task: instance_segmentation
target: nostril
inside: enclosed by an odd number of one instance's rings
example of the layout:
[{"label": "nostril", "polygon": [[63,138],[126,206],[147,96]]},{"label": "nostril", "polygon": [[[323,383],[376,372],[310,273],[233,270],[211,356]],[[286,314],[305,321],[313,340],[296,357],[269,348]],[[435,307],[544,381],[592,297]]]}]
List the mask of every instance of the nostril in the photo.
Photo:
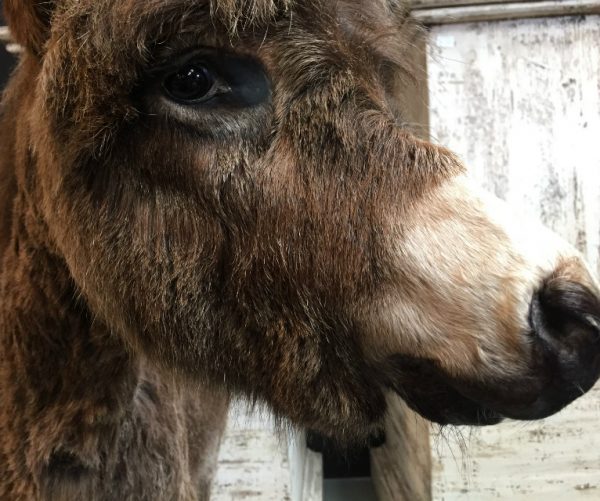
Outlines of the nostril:
[{"label": "nostril", "polygon": [[535,336],[542,341],[544,364],[556,367],[568,379],[590,381],[597,378],[600,364],[600,299],[586,286],[560,278],[552,277],[546,281],[532,299],[529,316],[530,324]]},{"label": "nostril", "polygon": [[535,295],[532,301],[530,313],[530,320],[532,327],[541,327],[552,335],[559,338],[571,336],[574,327],[585,327],[600,335],[600,299],[585,285],[553,277],[548,279]]},{"label": "nostril", "polygon": [[534,406],[524,413],[512,413],[517,416],[547,416],[556,412],[591,389],[600,376],[600,299],[592,290],[582,284],[554,276],[545,281],[541,288],[533,295],[530,307],[529,318],[533,339],[537,341],[532,344],[532,376],[542,385],[543,389]]}]

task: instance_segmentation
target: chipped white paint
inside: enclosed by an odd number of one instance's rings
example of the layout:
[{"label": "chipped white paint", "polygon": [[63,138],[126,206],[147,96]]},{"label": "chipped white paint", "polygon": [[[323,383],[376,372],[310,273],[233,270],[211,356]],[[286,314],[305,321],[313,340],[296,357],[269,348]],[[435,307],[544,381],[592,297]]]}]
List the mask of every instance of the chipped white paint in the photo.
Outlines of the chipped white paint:
[{"label": "chipped white paint", "polygon": [[286,440],[277,434],[272,421],[266,412],[249,412],[241,405],[233,405],[219,456],[219,464],[211,501],[291,501],[291,473]]},{"label": "chipped white paint", "polygon": [[600,131],[600,17],[587,17],[438,27],[432,30],[432,43],[439,37],[455,37],[454,47],[433,47],[429,56],[431,120],[431,132],[434,139],[460,154],[475,179],[512,205],[537,216],[552,229],[576,245],[588,258],[594,269],[600,274],[600,149],[597,144]]},{"label": "chipped white paint", "polygon": [[[432,137],[461,155],[473,178],[523,212],[536,215],[547,225],[579,248],[587,257],[595,273],[600,274],[600,120],[600,16],[441,26],[431,29],[432,44],[428,58],[430,85],[430,118]],[[569,501],[600,499],[600,391],[599,387],[558,415],[540,423],[511,423],[479,430],[461,428],[457,431],[445,430],[443,438],[433,439],[434,475],[433,498],[440,501],[535,500]]]},{"label": "chipped white paint", "polygon": [[514,1],[510,0],[432,0],[425,2],[413,3],[414,9],[411,16],[428,25],[473,22],[541,17],[600,14],[600,1],[596,0],[538,0],[528,1],[518,0]]},{"label": "chipped white paint", "polygon": [[435,501],[578,501],[600,499],[600,435],[597,430],[600,413],[600,388],[596,388],[591,395],[578,401],[567,410],[540,423],[527,423],[513,422],[480,430],[461,427],[456,430],[445,430],[432,436],[433,461],[433,491]]},{"label": "chipped white paint", "polygon": [[268,411],[261,409],[250,411],[241,403],[235,403],[231,408],[227,427],[219,455],[219,461],[217,474],[212,491],[211,501],[322,501],[322,459],[320,455],[308,451],[305,446],[305,440],[303,434],[293,435],[277,430]]}]

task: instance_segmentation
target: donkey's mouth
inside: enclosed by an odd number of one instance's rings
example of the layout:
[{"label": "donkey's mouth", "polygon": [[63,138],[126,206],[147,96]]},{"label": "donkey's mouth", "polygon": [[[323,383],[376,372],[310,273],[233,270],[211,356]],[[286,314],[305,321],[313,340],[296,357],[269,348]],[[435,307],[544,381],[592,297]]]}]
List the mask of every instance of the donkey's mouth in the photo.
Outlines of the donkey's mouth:
[{"label": "donkey's mouth", "polygon": [[486,425],[499,423],[503,418],[523,420],[542,419],[558,412],[591,389],[600,377],[600,300],[596,292],[583,285],[552,276],[533,296],[530,304],[529,329],[521,335],[527,340],[526,371],[521,376],[484,378],[478,381],[457,379],[449,376],[433,361],[401,356],[392,357],[388,383],[407,403],[410,407],[428,419],[443,424]]},{"label": "donkey's mouth", "polygon": [[543,365],[544,369],[528,375],[519,380],[514,380],[480,382],[462,381],[451,378],[432,361],[400,356],[393,357],[393,377],[388,385],[405,400],[408,406],[428,420],[441,424],[481,426],[498,424],[505,418],[520,420],[534,420],[546,418],[558,412],[589,390],[598,378],[600,360],[596,357],[595,363],[590,365],[595,369],[589,372],[573,371],[571,366],[564,367],[546,351],[544,355],[551,358],[555,363],[551,364],[546,360]]},{"label": "donkey's mouth", "polygon": [[448,378],[430,361],[401,356],[394,356],[392,362],[395,375],[389,386],[404,399],[409,407],[430,421],[440,424],[483,426],[497,424],[504,418],[501,414],[489,407],[482,404],[458,391],[455,387],[448,382]]}]

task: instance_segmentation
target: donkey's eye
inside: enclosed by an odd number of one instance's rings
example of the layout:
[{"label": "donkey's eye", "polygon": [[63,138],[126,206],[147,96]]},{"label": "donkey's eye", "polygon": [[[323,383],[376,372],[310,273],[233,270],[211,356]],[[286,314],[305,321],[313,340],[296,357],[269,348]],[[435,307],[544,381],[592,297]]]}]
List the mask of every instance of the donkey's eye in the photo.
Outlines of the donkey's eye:
[{"label": "donkey's eye", "polygon": [[175,72],[167,76],[163,82],[163,89],[170,98],[180,102],[197,103],[205,101],[214,96],[216,89],[216,79],[209,68],[200,62],[192,62],[186,64]]},{"label": "donkey's eye", "polygon": [[173,116],[180,114],[187,121],[193,121],[203,117],[208,112],[212,113],[216,110],[231,110],[255,107],[267,103],[271,97],[271,84],[264,68],[258,60],[247,56],[234,54],[223,50],[207,48],[198,48],[167,59],[161,58],[158,64],[148,72],[147,78],[136,91],[144,96],[150,112],[167,112]]}]

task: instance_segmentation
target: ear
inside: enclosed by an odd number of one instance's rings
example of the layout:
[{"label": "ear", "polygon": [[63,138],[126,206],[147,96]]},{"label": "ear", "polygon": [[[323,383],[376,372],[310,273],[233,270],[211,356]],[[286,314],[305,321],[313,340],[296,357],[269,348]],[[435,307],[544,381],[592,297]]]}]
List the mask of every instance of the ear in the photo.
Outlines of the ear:
[{"label": "ear", "polygon": [[26,49],[38,55],[42,53],[44,45],[49,35],[50,27],[50,21],[55,2],[54,0],[4,0],[4,14],[10,28],[13,37],[15,41]]}]

